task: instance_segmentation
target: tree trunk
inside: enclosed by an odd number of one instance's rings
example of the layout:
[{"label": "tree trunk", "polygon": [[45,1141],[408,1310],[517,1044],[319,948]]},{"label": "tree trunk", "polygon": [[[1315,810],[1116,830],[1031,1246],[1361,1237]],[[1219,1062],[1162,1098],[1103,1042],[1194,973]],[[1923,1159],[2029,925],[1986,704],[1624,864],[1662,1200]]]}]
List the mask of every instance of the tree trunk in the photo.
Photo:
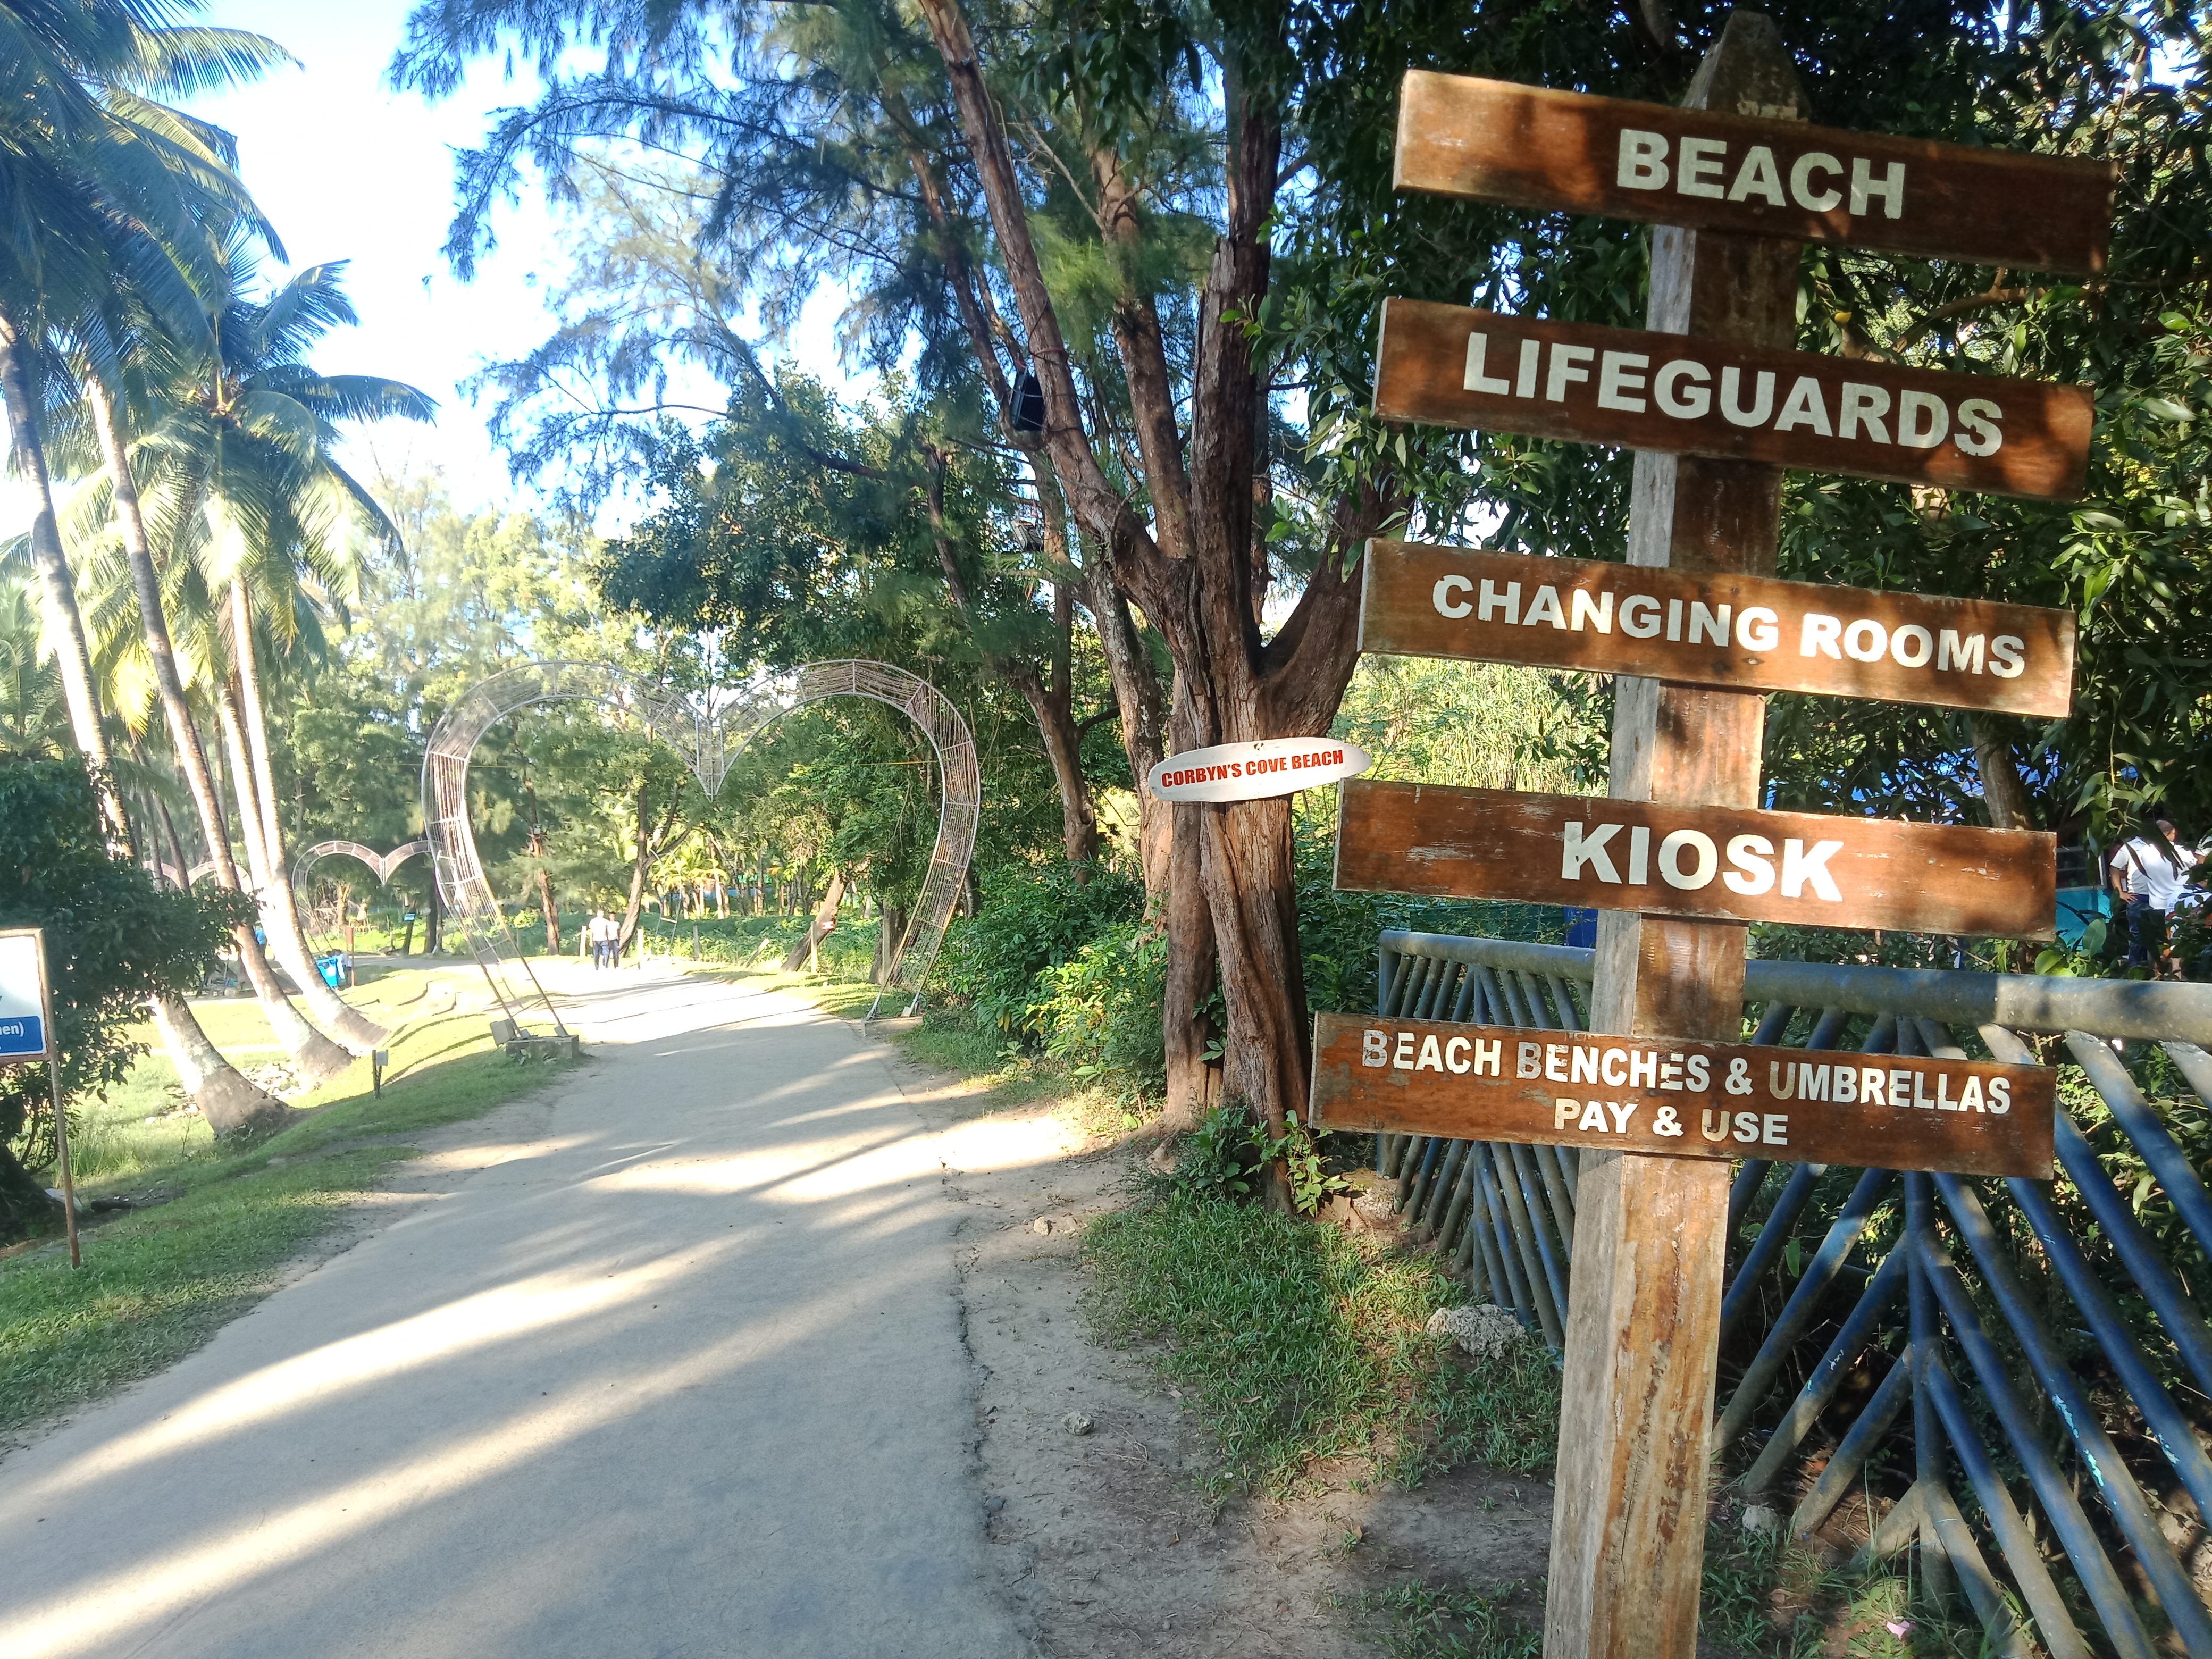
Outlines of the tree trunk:
[{"label": "tree trunk", "polygon": [[1993,716],[1972,713],[1968,718],[1977,765],[1992,828],[2002,830],[2033,830],[2035,826],[2031,800],[2015,760],[2012,747]]},{"label": "tree trunk", "polygon": [[111,772],[109,750],[102,730],[85,626],[58,532],[40,419],[40,406],[31,386],[27,344],[12,319],[0,310],[0,402],[4,404],[15,465],[33,491],[33,511],[29,536],[33,562],[40,579],[45,626],[55,653],[75,744],[94,774],[95,788],[109,838],[116,847],[128,847],[130,831]]},{"label": "tree trunk", "polygon": [[1081,596],[1100,640],[1117,707],[1122,744],[1130,765],[1139,813],[1138,849],[1149,911],[1162,911],[1169,888],[1174,818],[1169,805],[1154,795],[1146,783],[1152,770],[1164,756],[1165,700],[1148,650],[1126,599],[1103,563],[1089,574]]},{"label": "tree trunk", "polygon": [[353,1055],[366,1055],[385,1042],[389,1032],[345,1003],[321,978],[301,926],[275,800],[273,775],[269,758],[265,708],[260,690],[249,599],[242,581],[233,580],[229,595],[231,642],[240,716],[246,744],[243,775],[252,777],[266,866],[265,878],[259,895],[265,930],[276,956],[299,984],[304,1000],[322,1026]]},{"label": "tree trunk", "polygon": [[[1167,931],[1168,949],[1163,1016],[1167,1075],[1164,1127],[1172,1133],[1195,1127],[1207,1109],[1220,1103],[1222,1074],[1219,1064],[1206,1058],[1217,1034],[1207,1018],[1206,1005],[1215,987],[1218,965],[1211,904],[1201,879],[1204,807],[1194,803],[1160,803],[1160,815],[1170,825],[1169,865],[1161,914]],[[1181,696],[1179,680],[1175,734],[1178,750],[1195,746],[1194,715]]]},{"label": "tree trunk", "polygon": [[[295,1072],[310,1087],[340,1074],[351,1061],[344,1049],[313,1027],[294,1009],[252,929],[240,927],[236,934],[241,962],[276,1039],[292,1056]],[[216,698],[217,718],[224,734],[233,786],[238,795],[240,827],[257,886],[265,880],[265,854],[259,838],[260,812],[252,797],[252,777],[245,760],[245,741],[235,708],[225,689]],[[238,878],[226,855],[219,855],[218,875],[228,865],[234,883]]]},{"label": "tree trunk", "polygon": [[218,1139],[282,1127],[294,1115],[291,1108],[245,1078],[216,1050],[183,1000],[172,996],[149,1000],[155,1025],[185,1089]]},{"label": "tree trunk", "polygon": [[881,986],[888,983],[891,969],[897,958],[909,921],[909,912],[904,908],[886,903],[879,907],[878,937],[870,977],[871,982]]},{"label": "tree trunk", "polygon": [[681,801],[681,784],[672,787],[668,810],[658,836],[652,830],[647,795],[648,782],[640,781],[637,794],[637,836],[635,856],[625,913],[618,940],[617,958],[626,951],[640,924],[647,875],[658,843],[667,836]]},{"label": "tree trunk", "polygon": [[542,915],[544,919],[547,953],[558,956],[562,950],[562,935],[554,887],[549,869],[541,863],[537,872]]},{"label": "tree trunk", "polygon": [[833,929],[847,885],[844,871],[835,870],[824,896],[802,938],[787,952],[782,963],[783,970],[794,973],[804,967],[823,938]]}]

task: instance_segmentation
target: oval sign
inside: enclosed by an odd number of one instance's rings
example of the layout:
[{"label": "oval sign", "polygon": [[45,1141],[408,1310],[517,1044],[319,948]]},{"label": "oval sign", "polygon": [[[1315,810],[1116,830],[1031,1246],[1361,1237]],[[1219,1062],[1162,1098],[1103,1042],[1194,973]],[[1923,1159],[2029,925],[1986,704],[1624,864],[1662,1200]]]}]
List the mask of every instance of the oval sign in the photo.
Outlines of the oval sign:
[{"label": "oval sign", "polygon": [[1290,738],[1253,741],[1202,748],[1172,756],[1152,768],[1146,783],[1156,797],[1170,801],[1223,802],[1283,795],[1330,784],[1364,772],[1372,765],[1372,756],[1356,744],[1327,738]]}]

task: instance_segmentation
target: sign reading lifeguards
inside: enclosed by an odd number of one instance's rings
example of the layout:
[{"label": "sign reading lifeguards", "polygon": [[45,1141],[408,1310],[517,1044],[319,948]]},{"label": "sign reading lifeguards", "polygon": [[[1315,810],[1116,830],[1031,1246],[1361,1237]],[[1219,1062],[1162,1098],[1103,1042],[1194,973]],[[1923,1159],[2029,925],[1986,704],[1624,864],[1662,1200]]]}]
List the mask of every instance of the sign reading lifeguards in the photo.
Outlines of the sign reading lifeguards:
[{"label": "sign reading lifeguards", "polygon": [[1818,242],[1836,242],[1997,266],[2098,274],[2105,269],[2116,171],[2112,164],[1835,130],[1732,112],[1648,104],[1416,70],[1403,80],[1395,160],[1396,188],[1513,205]]},{"label": "sign reading lifeguards", "polygon": [[1372,756],[1358,745],[1330,738],[1297,738],[1265,739],[1197,749],[1172,756],[1156,764],[1148,774],[1147,786],[1157,798],[1172,801],[1219,803],[1277,796],[1332,784],[1365,771],[1372,763]]},{"label": "sign reading lifeguards", "polygon": [[1395,297],[1383,301],[1374,405],[1378,416],[1649,451],[1745,461],[2000,495],[2071,500],[2082,489],[2095,408],[2086,386],[1911,368],[1870,360],[1777,350],[1666,333],[1548,321]]},{"label": "sign reading lifeguards", "polygon": [[2052,1176],[2055,1073],[2047,1067],[1890,1055],[1844,1054],[1663,1036],[1616,1036],[1319,1013],[1308,1122],[1316,1128],[1422,1134],[1707,1158],[1760,1158],[1802,1163],[1858,1164],[1878,1145],[1883,1166],[2045,1179]]},{"label": "sign reading lifeguards", "polygon": [[2069,611],[1819,585],[1728,573],[1690,573],[1610,562],[1544,558],[1376,539],[1367,544],[1359,642],[1362,652],[1504,662],[1626,674],[1742,690],[1804,692],[2063,718],[2070,711],[2075,617]]}]

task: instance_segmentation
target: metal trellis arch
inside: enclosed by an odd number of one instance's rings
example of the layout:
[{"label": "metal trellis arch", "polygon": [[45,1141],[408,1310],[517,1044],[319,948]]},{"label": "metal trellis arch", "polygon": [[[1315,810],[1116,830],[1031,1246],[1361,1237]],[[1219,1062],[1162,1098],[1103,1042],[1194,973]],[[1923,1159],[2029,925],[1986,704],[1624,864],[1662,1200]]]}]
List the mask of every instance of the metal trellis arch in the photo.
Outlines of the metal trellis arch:
[{"label": "metal trellis arch", "polygon": [[980,812],[980,777],[972,733],[957,708],[936,688],[906,670],[866,659],[830,659],[717,693],[704,708],[681,694],[648,687],[613,665],[563,660],[533,663],[501,672],[471,688],[447,709],[430,734],[422,772],[425,837],[448,926],[459,926],[507,1018],[520,1024],[525,1007],[539,1007],[563,1036],[566,1028],[520,952],[478,858],[468,814],[467,774],[476,744],[491,726],[520,708],[542,702],[577,699],[599,702],[678,750],[710,796],[718,793],[737,755],[774,720],[807,703],[843,695],[866,697],[904,712],[931,741],[941,780],[938,837],[912,919],[880,992],[900,988],[918,1000],[965,883]]}]

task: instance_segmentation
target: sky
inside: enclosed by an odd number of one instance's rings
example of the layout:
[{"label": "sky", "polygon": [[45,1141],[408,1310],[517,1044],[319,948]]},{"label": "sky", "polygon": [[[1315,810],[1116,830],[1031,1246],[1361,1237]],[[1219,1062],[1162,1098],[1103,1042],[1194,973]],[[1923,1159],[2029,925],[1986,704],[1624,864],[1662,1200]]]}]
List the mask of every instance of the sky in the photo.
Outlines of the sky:
[{"label": "sky", "polygon": [[[499,249],[480,261],[473,281],[459,282],[441,254],[453,208],[453,150],[478,142],[494,109],[529,100],[535,80],[508,82],[497,58],[479,61],[461,89],[438,105],[385,89],[382,77],[404,32],[407,0],[213,0],[202,21],[270,35],[301,61],[252,86],[194,101],[191,110],[238,136],[242,178],[282,238],[293,268],[341,258],[362,325],[329,336],[313,359],[325,372],[376,374],[405,381],[429,394],[441,407],[434,426],[390,422],[352,437],[342,459],[359,473],[442,467],[458,506],[531,505],[532,493],[508,483],[504,459],[489,443],[482,414],[457,387],[483,361],[519,355],[543,340],[553,326],[541,294],[562,271],[559,223],[533,195],[498,215]],[[837,373],[831,338],[836,302],[828,295],[811,307],[791,355],[833,384],[854,386]],[[27,522],[26,492],[12,478],[0,481],[0,532],[15,532]]]}]

